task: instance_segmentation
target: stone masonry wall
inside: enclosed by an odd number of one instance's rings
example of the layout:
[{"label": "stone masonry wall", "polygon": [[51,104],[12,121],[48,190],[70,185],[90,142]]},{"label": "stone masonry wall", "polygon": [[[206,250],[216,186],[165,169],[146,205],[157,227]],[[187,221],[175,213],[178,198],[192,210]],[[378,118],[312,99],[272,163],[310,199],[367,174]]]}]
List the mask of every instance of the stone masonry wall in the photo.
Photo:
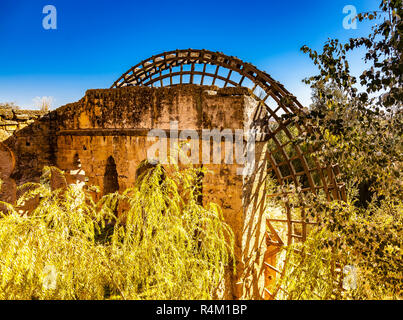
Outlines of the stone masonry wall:
[{"label": "stone masonry wall", "polygon": [[[137,165],[147,157],[147,149],[155,143],[146,137],[149,130],[157,128],[166,130],[168,134],[166,140],[168,144],[177,139],[169,133],[170,121],[177,121],[179,132],[188,128],[199,132],[203,129],[244,129],[250,127],[257,108],[256,102],[250,95],[247,88],[220,88],[209,86],[179,85],[171,88],[128,87],[115,89],[88,90],[83,98],[78,102],[66,105],[45,115],[11,135],[2,142],[15,156],[15,167],[10,175],[17,185],[30,181],[38,181],[43,165],[54,165],[67,172],[84,171],[89,184],[100,186],[102,193],[116,190],[123,191],[135,182]],[[227,299],[242,298],[262,299],[264,280],[263,263],[264,243],[263,239],[265,223],[262,217],[264,209],[264,175],[266,164],[262,156],[265,152],[265,142],[257,142],[256,165],[252,175],[245,177],[236,173],[243,166],[237,163],[229,164],[202,164],[209,170],[203,179],[203,203],[214,201],[223,209],[224,218],[234,231],[235,238],[236,274],[228,270],[222,296]],[[200,159],[203,151],[200,146]],[[215,150],[210,150],[211,157]],[[224,151],[221,156],[224,160]]]},{"label": "stone masonry wall", "polygon": [[[30,154],[21,149],[22,152],[16,152],[15,151],[16,144],[23,144],[23,141],[17,138],[17,132],[29,127],[35,127],[34,123],[47,114],[47,112],[31,110],[17,110],[7,107],[0,106],[0,178],[2,182],[0,193],[0,199],[9,203],[14,203],[16,199],[16,189],[17,185],[13,176],[16,164],[15,152],[19,155],[17,159],[20,163],[29,163]],[[31,136],[26,138],[24,143],[27,145],[31,139],[35,140],[35,137]],[[45,147],[49,146],[48,145],[47,141],[45,141]],[[29,175],[29,170],[24,171]],[[37,150],[40,151],[42,147]],[[27,180],[29,182],[29,176]]]},{"label": "stone masonry wall", "polygon": [[43,111],[29,110],[15,110],[10,107],[6,107],[0,106],[0,143],[6,139],[11,136],[14,132],[23,128],[33,123],[38,119],[47,113]]}]

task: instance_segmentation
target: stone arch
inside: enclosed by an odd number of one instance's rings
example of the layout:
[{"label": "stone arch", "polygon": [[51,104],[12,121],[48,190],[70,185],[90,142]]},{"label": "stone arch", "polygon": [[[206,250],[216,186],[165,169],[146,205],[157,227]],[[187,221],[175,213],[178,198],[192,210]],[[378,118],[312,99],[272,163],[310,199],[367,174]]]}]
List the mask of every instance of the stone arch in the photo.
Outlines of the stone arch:
[{"label": "stone arch", "polygon": [[[165,52],[153,56],[140,62],[128,70],[118,79],[114,82],[111,88],[131,86],[170,87],[181,84],[213,85],[224,88],[231,87],[249,87],[252,95],[258,102],[258,108],[253,120],[260,127],[259,138],[263,141],[268,141],[267,159],[268,165],[267,172],[276,179],[279,185],[284,185],[291,182],[303,193],[322,193],[329,201],[333,199],[346,199],[344,185],[336,180],[339,170],[337,164],[320,162],[302,143],[295,143],[295,139],[313,130],[306,124],[298,125],[282,115],[296,115],[304,113],[304,108],[293,95],[286,90],[282,84],[275,80],[268,74],[254,66],[235,57],[226,55],[220,52],[192,49],[185,49]],[[268,233],[267,242],[268,249],[266,253],[265,263],[268,277],[283,277],[286,261],[277,261],[276,256],[282,246],[298,241],[305,241],[310,227],[315,221],[309,221],[305,208],[300,208],[298,218],[290,206],[285,205],[280,214],[275,216],[269,216],[266,221]],[[267,298],[275,298],[281,287],[276,287],[271,291],[266,287]],[[287,192],[277,194],[268,194],[267,197],[280,196],[287,197]],[[278,232],[278,228],[283,228],[285,232]]]},{"label": "stone arch", "polygon": [[108,194],[113,193],[119,190],[118,174],[115,161],[113,157],[109,156],[106,163],[105,171],[103,181],[103,193],[104,195]]}]

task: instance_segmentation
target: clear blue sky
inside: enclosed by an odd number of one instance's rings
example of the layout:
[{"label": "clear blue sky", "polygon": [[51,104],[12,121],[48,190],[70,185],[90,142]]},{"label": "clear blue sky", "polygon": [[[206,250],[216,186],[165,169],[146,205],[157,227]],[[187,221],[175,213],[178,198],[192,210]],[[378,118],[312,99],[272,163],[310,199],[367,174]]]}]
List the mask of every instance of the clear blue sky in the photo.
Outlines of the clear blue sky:
[{"label": "clear blue sky", "polygon": [[[13,102],[25,108],[32,108],[35,96],[54,96],[54,108],[80,99],[88,88],[107,88],[125,71],[138,62],[152,55],[165,51],[187,48],[206,49],[223,52],[249,62],[266,71],[283,84],[305,104],[309,104],[310,90],[301,83],[301,79],[314,73],[315,69],[309,59],[299,49],[304,43],[318,50],[328,37],[336,37],[343,40],[368,33],[368,25],[358,23],[358,30],[345,30],[342,25],[344,15],[342,11],[345,5],[354,5],[358,12],[377,9],[379,0],[309,0],[301,1],[241,0],[166,1],[46,0],[0,0],[0,102]],[[42,27],[43,7],[50,4],[57,8],[57,30],[46,30]]]}]

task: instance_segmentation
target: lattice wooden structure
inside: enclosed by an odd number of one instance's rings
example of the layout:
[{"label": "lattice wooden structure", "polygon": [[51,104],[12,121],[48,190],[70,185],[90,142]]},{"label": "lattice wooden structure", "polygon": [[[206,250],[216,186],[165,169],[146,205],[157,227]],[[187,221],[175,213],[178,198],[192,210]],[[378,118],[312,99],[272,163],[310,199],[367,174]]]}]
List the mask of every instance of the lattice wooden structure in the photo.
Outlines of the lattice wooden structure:
[{"label": "lattice wooden structure", "polygon": [[[130,86],[166,87],[183,84],[214,85],[220,87],[249,87],[254,98],[260,102],[260,112],[266,112],[265,122],[263,126],[264,139],[269,142],[270,148],[267,155],[270,165],[267,169],[280,185],[292,183],[302,192],[322,193],[329,201],[333,199],[346,199],[343,184],[337,182],[338,166],[329,164],[321,164],[316,158],[311,155],[311,150],[304,149],[302,145],[296,144],[294,139],[311,129],[305,125],[299,125],[294,122],[281,118],[285,114],[298,114],[303,112],[303,107],[294,96],[287,91],[283,85],[273,79],[265,72],[258,69],[252,64],[244,62],[236,57],[228,56],[222,53],[205,50],[186,49],[166,52],[153,56],[137,64],[126,72],[113,84],[111,88]],[[267,218],[267,242],[268,248],[265,260],[268,283],[273,279],[283,276],[286,262],[276,257],[282,246],[291,244],[296,241],[305,241],[309,232],[310,227],[316,221],[309,221],[305,208],[300,208],[297,217],[289,205],[285,205],[279,216],[274,217],[269,214]],[[277,286],[270,290],[266,288],[267,298],[272,299],[281,291],[281,287]],[[287,195],[286,191],[280,194],[268,194],[269,197]]]}]

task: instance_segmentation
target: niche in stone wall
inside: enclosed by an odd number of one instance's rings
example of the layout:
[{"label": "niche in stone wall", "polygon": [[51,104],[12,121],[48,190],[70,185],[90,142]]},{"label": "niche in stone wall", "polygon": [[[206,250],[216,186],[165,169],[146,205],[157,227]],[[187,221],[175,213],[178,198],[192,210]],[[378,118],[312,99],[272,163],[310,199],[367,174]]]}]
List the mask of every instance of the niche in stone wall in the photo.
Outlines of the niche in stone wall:
[{"label": "niche in stone wall", "polygon": [[110,155],[107,160],[103,182],[104,190],[103,194],[105,195],[108,194],[113,193],[119,190],[118,175],[114,158]]}]

